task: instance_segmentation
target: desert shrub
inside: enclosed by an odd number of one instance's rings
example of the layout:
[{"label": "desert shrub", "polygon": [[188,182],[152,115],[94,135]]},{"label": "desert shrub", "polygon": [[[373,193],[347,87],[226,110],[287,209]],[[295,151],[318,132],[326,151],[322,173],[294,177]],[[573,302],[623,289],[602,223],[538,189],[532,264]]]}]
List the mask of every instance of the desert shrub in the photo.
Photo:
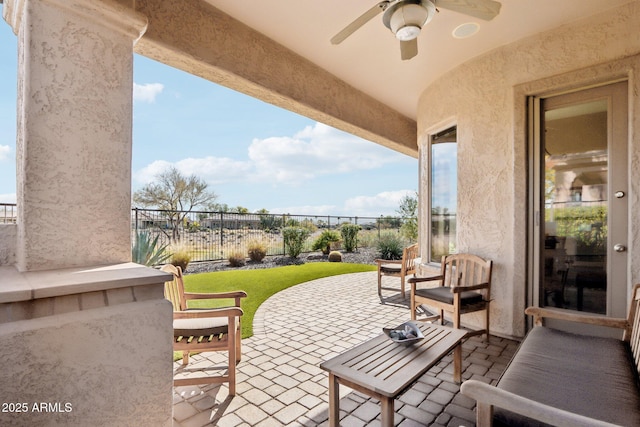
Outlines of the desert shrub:
[{"label": "desert shrub", "polygon": [[292,258],[297,258],[302,251],[305,241],[309,237],[310,233],[308,229],[300,227],[285,227],[282,231],[284,241],[285,249],[288,255]]},{"label": "desert shrub", "polygon": [[175,266],[180,266],[183,272],[186,272],[189,263],[191,259],[190,253],[184,248],[180,248],[173,253],[170,260],[170,263]]},{"label": "desert shrub", "polygon": [[133,262],[147,266],[154,266],[162,263],[168,259],[172,255],[167,251],[169,244],[159,245],[158,243],[159,235],[157,235],[152,239],[149,233],[145,231],[141,231],[136,234],[132,249],[132,260]]},{"label": "desert shrub", "polygon": [[255,262],[261,262],[267,254],[267,247],[265,243],[259,240],[251,240],[248,244],[248,255],[251,260]]},{"label": "desert shrub", "polygon": [[359,225],[353,224],[345,224],[341,226],[340,232],[342,237],[344,248],[347,252],[353,252],[357,248],[358,238],[358,233],[361,228]]},{"label": "desert shrub", "polygon": [[377,230],[365,230],[358,233],[357,240],[357,246],[361,248],[370,248],[377,247],[377,243],[379,238]]},{"label": "desert shrub", "polygon": [[330,245],[331,243],[340,241],[340,235],[338,232],[331,230],[324,230],[320,235],[314,242],[312,246],[312,250],[322,250],[323,254],[328,254],[330,251]]},{"label": "desert shrub", "polygon": [[241,267],[245,265],[245,254],[240,251],[232,251],[228,256],[229,265],[232,267]]},{"label": "desert shrub", "polygon": [[388,260],[397,260],[402,259],[403,246],[403,242],[401,238],[398,233],[392,232],[386,232],[388,233],[383,233],[377,243],[377,249],[379,253],[380,258]]},{"label": "desert shrub", "polygon": [[342,260],[342,256],[340,252],[338,251],[332,251],[329,253],[328,260],[330,262],[341,262]]}]

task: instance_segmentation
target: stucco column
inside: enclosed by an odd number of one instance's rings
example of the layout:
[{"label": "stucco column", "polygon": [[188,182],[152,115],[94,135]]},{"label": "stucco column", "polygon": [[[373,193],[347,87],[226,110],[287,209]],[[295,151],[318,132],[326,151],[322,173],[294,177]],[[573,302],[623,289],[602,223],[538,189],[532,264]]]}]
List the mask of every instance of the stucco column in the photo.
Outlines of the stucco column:
[{"label": "stucco column", "polygon": [[130,261],[130,211],[132,119],[132,88],[133,46],[146,27],[146,18],[118,0],[4,0],[3,15],[18,37],[17,202],[21,212],[17,233],[16,266],[21,271],[30,271],[103,264]]}]

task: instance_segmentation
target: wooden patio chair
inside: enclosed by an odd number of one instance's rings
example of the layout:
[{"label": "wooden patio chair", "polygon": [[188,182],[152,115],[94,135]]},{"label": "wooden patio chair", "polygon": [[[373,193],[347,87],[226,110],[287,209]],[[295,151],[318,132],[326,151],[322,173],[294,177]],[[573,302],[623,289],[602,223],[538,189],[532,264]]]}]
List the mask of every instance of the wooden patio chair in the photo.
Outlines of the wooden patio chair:
[{"label": "wooden patio chair", "polygon": [[[243,291],[239,291],[215,293],[191,293],[185,292],[182,272],[181,268],[168,264],[160,269],[174,275],[174,280],[165,282],[165,297],[174,305],[173,322],[174,338],[173,345],[174,351],[183,351],[183,369],[189,364],[189,352],[228,351],[228,362],[226,375],[202,376],[189,376],[185,378],[174,378],[174,385],[178,386],[187,385],[219,383],[229,382],[229,395],[235,395],[236,383],[236,365],[241,359],[241,317],[244,313],[240,307],[240,300],[248,295]],[[188,307],[188,301],[198,299],[233,299],[236,305],[222,308],[201,309]]]},{"label": "wooden patio chair", "polygon": [[392,276],[400,278],[400,289],[403,300],[405,297],[405,278],[410,275],[416,276],[416,259],[418,258],[419,252],[418,244],[414,244],[405,248],[401,260],[392,260],[376,259],[377,266],[378,288],[378,295],[381,296],[382,289],[391,290],[398,290],[395,288],[382,288],[382,276]]},{"label": "wooden patio chair", "polygon": [[[441,274],[436,276],[420,278],[412,278],[408,280],[411,285],[411,319],[416,320],[416,310],[423,304],[433,307],[440,311],[439,316],[443,325],[445,321],[444,311],[451,313],[454,328],[460,329],[461,314],[485,310],[485,329],[469,332],[467,336],[485,334],[489,340],[490,310],[490,294],[492,267],[492,261],[470,254],[455,254],[442,257]],[[427,281],[440,281],[439,286],[428,288],[417,288],[417,284]],[[427,320],[434,320],[433,316]]]}]

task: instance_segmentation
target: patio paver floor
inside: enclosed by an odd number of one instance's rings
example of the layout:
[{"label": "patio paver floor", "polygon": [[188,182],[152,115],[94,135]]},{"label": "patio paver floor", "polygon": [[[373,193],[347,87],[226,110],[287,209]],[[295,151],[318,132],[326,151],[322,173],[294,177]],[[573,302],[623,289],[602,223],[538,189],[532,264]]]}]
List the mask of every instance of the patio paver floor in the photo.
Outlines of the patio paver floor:
[{"label": "patio paver floor", "polygon": [[[173,427],[218,426],[222,427],[273,426],[328,426],[328,380],[326,372],[319,368],[319,364],[364,341],[380,334],[382,326],[393,326],[409,320],[408,302],[401,299],[398,292],[383,291],[384,305],[380,301],[376,289],[376,272],[366,272],[323,278],[295,286],[278,293],[261,305],[254,318],[254,337],[243,340],[242,360],[238,366],[236,397],[230,398],[227,385],[174,387]],[[403,427],[432,425],[437,426],[473,426],[475,402],[459,393],[459,385],[452,382],[453,358],[450,353],[395,401],[395,425]],[[518,342],[493,336],[489,344],[480,337],[472,337],[463,343],[463,380],[471,378],[495,382],[503,371],[518,346]],[[380,408],[377,400],[342,386],[340,390],[341,425],[346,427],[379,426]],[[226,353],[204,353],[190,357],[193,363],[225,364]],[[383,285],[400,286],[397,278],[383,277]]]}]

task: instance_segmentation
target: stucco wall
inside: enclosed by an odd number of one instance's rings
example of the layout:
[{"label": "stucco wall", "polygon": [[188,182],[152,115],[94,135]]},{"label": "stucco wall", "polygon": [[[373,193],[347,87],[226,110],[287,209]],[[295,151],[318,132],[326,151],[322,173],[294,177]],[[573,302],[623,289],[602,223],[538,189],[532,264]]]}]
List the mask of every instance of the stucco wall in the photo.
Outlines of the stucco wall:
[{"label": "stucco wall", "polygon": [[[523,336],[525,321],[523,311],[526,304],[526,207],[527,203],[526,168],[527,164],[525,114],[526,96],[606,82],[622,77],[630,79],[631,108],[638,112],[639,86],[633,75],[640,67],[640,58],[632,57],[640,52],[640,32],[636,29],[640,18],[640,3],[635,2],[593,17],[572,23],[542,34],[521,40],[470,61],[444,75],[422,93],[418,107],[418,139],[422,172],[428,155],[425,149],[429,134],[443,129],[449,124],[458,124],[458,249],[493,259],[495,263],[492,294],[492,330],[499,334]],[[639,141],[632,129],[640,127],[638,116],[630,111],[631,144],[630,212],[638,212],[638,172],[640,168]],[[630,282],[640,280],[638,261],[632,256],[633,248],[639,244],[637,225],[631,224],[629,247],[631,268]],[[420,194],[428,194],[428,175],[423,172],[420,181]],[[421,226],[421,241],[426,241],[429,227]],[[426,200],[421,200],[423,225]],[[480,320],[472,318],[471,324]]]},{"label": "stucco wall", "polygon": [[0,413],[0,424],[4,426],[14,425],[117,426],[130,425],[171,426],[172,360],[167,349],[171,349],[171,305],[165,300],[152,300],[0,324],[0,337],[3,343],[2,357],[5,368],[0,373],[0,397],[2,402],[13,405]]},{"label": "stucco wall", "polygon": [[7,224],[3,225],[0,225],[0,266],[7,265],[13,265],[15,262],[16,242],[17,234],[17,226],[14,224]]}]

